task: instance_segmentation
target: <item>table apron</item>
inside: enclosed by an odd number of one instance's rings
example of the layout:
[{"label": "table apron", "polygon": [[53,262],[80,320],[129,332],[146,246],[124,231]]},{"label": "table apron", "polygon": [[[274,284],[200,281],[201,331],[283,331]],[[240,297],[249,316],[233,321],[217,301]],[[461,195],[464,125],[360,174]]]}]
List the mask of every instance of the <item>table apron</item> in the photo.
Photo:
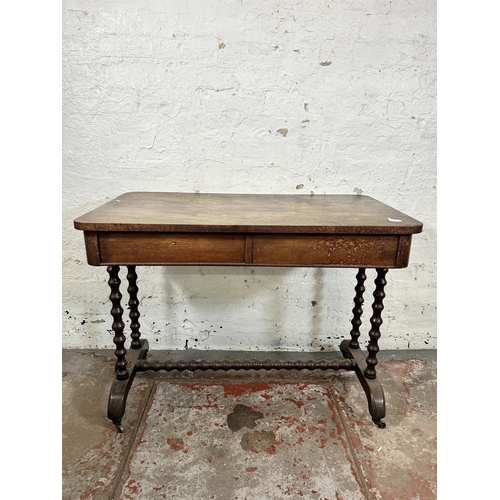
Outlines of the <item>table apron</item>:
[{"label": "table apron", "polygon": [[278,234],[208,233],[105,232],[104,232],[84,231],[88,264],[93,265],[204,265],[294,267],[369,267],[402,268],[408,265],[411,242],[411,235]]}]

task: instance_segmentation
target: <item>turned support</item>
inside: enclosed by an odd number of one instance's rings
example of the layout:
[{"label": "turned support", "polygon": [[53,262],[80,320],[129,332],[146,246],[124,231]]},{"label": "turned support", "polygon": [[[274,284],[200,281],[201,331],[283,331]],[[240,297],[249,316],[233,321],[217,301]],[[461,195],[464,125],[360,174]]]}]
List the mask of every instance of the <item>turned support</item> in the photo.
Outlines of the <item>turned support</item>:
[{"label": "turned support", "polygon": [[129,299],[128,303],[130,310],[129,315],[130,319],[131,337],[132,340],[131,345],[132,349],[141,349],[140,332],[140,324],[138,320],[140,316],[138,308],[139,305],[137,281],[136,266],[132,265],[127,266],[128,271],[127,278],[129,285],[127,290],[129,295]]},{"label": "turned support", "polygon": [[359,344],[358,339],[360,335],[360,327],[362,323],[361,318],[363,311],[362,306],[364,301],[363,296],[365,290],[364,283],[366,279],[365,268],[360,268],[358,274],[356,275],[357,283],[355,290],[356,294],[354,300],[355,305],[352,311],[353,315],[353,319],[351,321],[352,327],[353,327],[350,333],[351,339],[349,346],[352,349],[359,349]]},{"label": "turned support", "polygon": [[376,379],[376,372],[375,367],[378,363],[376,355],[379,352],[378,341],[381,335],[380,332],[380,327],[383,322],[381,316],[382,310],[384,309],[383,300],[385,297],[384,288],[387,283],[385,276],[388,270],[385,268],[378,268],[375,283],[376,287],[373,294],[374,300],[372,307],[373,311],[373,315],[370,319],[371,327],[369,334],[370,340],[367,348],[368,352],[368,356],[366,358],[366,368],[363,375],[368,379]]},{"label": "turned support", "polygon": [[119,266],[113,265],[107,267],[107,271],[110,277],[108,283],[111,289],[110,299],[112,304],[111,314],[114,320],[112,326],[115,335],[114,336],[113,341],[116,346],[115,355],[117,359],[115,367],[116,376],[117,380],[125,380],[129,378],[129,373],[127,369],[126,351],[125,344],[126,338],[123,332],[125,326],[122,320],[123,310],[121,306],[121,302],[122,296],[119,289],[121,282],[118,275],[119,271]]}]

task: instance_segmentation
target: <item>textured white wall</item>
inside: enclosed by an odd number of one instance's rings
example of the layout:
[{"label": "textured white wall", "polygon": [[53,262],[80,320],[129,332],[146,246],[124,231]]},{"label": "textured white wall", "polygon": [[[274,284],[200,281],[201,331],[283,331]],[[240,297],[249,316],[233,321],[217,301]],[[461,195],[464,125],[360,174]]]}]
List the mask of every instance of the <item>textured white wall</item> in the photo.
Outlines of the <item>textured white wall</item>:
[{"label": "textured white wall", "polygon": [[[73,219],[124,192],[134,190],[200,192],[334,194],[363,192],[424,222],[424,233],[414,236],[410,264],[407,269],[389,271],[380,345],[383,349],[436,348],[436,6],[434,0],[341,2],[312,0],[252,1],[217,0],[64,0],[63,13],[63,348],[113,348],[107,270],[87,265],[82,232],[73,229]],[[138,267],[142,332],[159,348],[197,347],[203,349],[260,349],[333,350],[349,332],[356,269],[181,268]],[[365,305],[370,306],[374,272],[370,272]],[[366,341],[371,309],[366,308],[363,337]]]}]

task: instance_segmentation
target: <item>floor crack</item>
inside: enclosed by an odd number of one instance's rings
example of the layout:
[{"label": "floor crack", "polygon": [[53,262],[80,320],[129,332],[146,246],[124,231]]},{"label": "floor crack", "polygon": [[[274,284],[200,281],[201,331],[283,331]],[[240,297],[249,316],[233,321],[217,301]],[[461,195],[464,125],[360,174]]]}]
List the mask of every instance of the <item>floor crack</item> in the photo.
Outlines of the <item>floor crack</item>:
[{"label": "floor crack", "polygon": [[137,421],[137,425],[136,425],[122,460],[118,468],[116,476],[115,484],[107,500],[121,500],[116,496],[119,488],[122,482],[122,477],[136,442],[139,430],[140,429],[145,418],[151,396],[158,382],[153,382],[150,387],[146,398],[145,399],[142,410]]},{"label": "floor crack", "polygon": [[347,444],[348,448],[353,460],[353,464],[355,471],[358,475],[361,486],[366,499],[370,499],[369,489],[367,484],[366,479],[356,453],[355,448],[350,435],[348,429],[345,416],[344,411],[340,406],[337,400],[333,386],[333,381],[331,380],[328,385],[330,396],[333,401],[342,426],[344,430]]}]

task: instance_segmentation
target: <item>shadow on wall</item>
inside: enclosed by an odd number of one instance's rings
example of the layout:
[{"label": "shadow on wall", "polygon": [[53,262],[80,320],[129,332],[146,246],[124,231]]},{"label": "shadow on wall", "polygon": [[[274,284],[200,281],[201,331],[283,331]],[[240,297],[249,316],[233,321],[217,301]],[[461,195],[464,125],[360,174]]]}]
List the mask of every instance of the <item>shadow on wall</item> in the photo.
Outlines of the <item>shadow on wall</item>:
[{"label": "shadow on wall", "polygon": [[[238,349],[238,344],[249,345],[248,336],[255,337],[256,343],[253,348],[264,350],[290,349],[292,343],[297,349],[319,350],[327,336],[331,338],[334,329],[328,316],[330,309],[338,310],[338,297],[326,286],[326,280],[334,280],[341,269],[328,269],[328,278],[325,268],[296,269],[288,268],[241,267],[220,267],[214,266],[192,267],[162,267],[161,290],[157,291],[160,315],[168,320],[175,344],[188,348],[208,348],[210,339],[227,337],[227,348]],[[350,323],[346,323],[342,333],[348,335]],[[308,296],[300,296],[304,291],[304,287],[309,288]]]}]

